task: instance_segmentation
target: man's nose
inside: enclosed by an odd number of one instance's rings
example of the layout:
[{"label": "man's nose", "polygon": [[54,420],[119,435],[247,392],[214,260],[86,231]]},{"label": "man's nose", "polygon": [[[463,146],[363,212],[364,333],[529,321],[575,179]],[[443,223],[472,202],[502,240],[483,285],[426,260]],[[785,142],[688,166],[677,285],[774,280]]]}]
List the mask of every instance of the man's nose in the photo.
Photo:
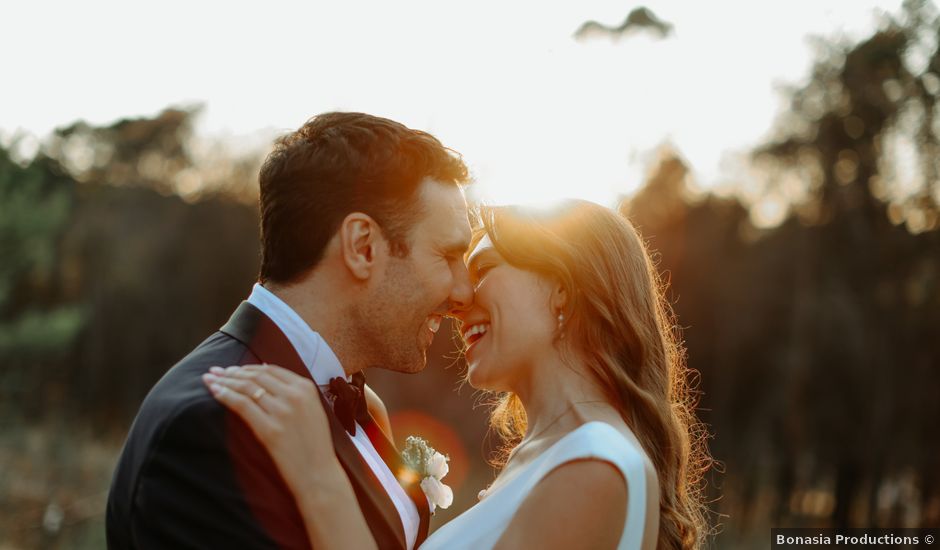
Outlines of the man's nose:
[{"label": "man's nose", "polygon": [[474,290],[469,277],[469,272],[465,269],[458,270],[449,298],[450,306],[449,315],[459,318],[472,307],[474,300]]}]

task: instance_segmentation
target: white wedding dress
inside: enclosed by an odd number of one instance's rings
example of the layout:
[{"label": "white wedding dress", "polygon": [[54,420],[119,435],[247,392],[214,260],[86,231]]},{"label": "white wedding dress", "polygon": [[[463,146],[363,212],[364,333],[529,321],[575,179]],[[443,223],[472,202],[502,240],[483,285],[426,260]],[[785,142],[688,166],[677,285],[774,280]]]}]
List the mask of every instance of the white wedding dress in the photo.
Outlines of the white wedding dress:
[{"label": "white wedding dress", "polygon": [[628,489],[628,511],[618,546],[619,550],[640,550],[646,517],[646,502],[647,484],[644,465],[647,460],[644,451],[607,423],[589,422],[567,434],[522,469],[485,496],[480,502],[432,534],[419,550],[456,549],[488,549],[494,546],[529,493],[546,475],[565,463],[583,459],[596,459],[608,462],[617,467],[625,478]]}]

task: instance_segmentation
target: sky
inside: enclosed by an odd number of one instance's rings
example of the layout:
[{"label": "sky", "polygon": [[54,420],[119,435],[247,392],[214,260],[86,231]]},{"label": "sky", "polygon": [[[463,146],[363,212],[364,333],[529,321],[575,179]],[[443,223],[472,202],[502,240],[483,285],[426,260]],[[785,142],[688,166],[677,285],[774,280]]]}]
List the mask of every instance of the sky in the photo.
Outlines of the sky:
[{"label": "sky", "polygon": [[[495,203],[530,202],[572,196],[612,205],[617,196],[635,191],[663,143],[679,151],[692,167],[696,186],[716,189],[740,177],[735,160],[768,135],[777,114],[788,106],[779,86],[805,82],[814,54],[807,35],[856,40],[866,36],[877,26],[879,13],[897,13],[901,1],[827,0],[678,2],[650,0],[641,4],[595,0],[572,2],[356,2],[145,2],[100,0],[73,2],[34,0],[7,5],[0,23],[0,47],[5,54],[5,72],[16,85],[0,87],[0,136],[7,144],[15,134],[42,139],[54,128],[80,119],[102,125],[127,116],[153,116],[169,105],[205,104],[196,131],[205,139],[221,140],[236,148],[264,147],[275,136],[297,127],[313,114],[333,110],[354,110],[385,116],[430,132],[464,155],[476,180],[476,197]],[[673,35],[662,40],[647,34],[575,40],[574,33],[588,19],[616,27],[639,4],[675,26]]]}]

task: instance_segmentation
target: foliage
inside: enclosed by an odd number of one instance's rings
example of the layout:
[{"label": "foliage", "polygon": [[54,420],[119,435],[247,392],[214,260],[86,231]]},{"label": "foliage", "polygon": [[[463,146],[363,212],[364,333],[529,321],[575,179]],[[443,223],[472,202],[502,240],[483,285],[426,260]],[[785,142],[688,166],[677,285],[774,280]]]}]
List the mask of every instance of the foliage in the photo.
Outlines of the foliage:
[{"label": "foliage", "polygon": [[11,158],[9,151],[0,149],[0,256],[3,260],[0,264],[0,365],[24,365],[24,359],[34,360],[56,354],[67,348],[82,326],[83,316],[80,308],[58,301],[54,289],[59,263],[59,245],[74,205],[74,182],[51,159],[39,157],[23,167]]},{"label": "foliage", "polygon": [[[938,99],[940,95],[940,26],[932,4],[908,1],[900,17],[886,19],[878,32],[854,45],[819,40],[819,58],[807,83],[791,89],[792,109],[781,117],[771,140],[754,150],[754,162],[767,173],[770,194],[799,182],[791,214],[779,227],[760,229],[751,224],[747,205],[731,198],[688,194],[688,169],[677,154],[666,154],[642,191],[622,207],[656,252],[659,267],[671,282],[670,293],[685,334],[690,366],[700,373],[702,415],[714,435],[711,448],[726,470],[712,485],[716,512],[727,515],[721,542],[774,525],[937,525],[940,521],[940,446],[933,424],[940,415],[940,339],[940,223],[938,219]],[[58,417],[93,426],[90,439],[112,431],[122,437],[146,392],[168,368],[223,322],[248,291],[257,273],[257,211],[248,192],[257,160],[225,158],[222,151],[208,165],[192,144],[192,119],[199,109],[169,109],[155,117],[124,120],[99,128],[81,122],[59,130],[36,159],[22,165],[0,150],[0,403],[31,419]],[[404,384],[397,375],[369,374],[391,409],[423,410],[459,431],[466,449],[480,449],[485,415],[470,411],[471,398],[447,397],[457,382],[453,346],[437,338],[428,371]],[[4,429],[0,458],[32,476],[29,442]],[[67,456],[82,444],[63,437],[59,454],[65,478],[44,477],[42,488],[51,492],[83,476]],[[480,455],[475,471],[453,512],[468,504],[492,476]],[[0,509],[20,510],[15,479],[0,474]],[[29,491],[28,523],[40,518],[49,503]],[[101,456],[95,455],[95,484],[106,484]],[[16,416],[2,408],[4,428]]]},{"label": "foliage", "polygon": [[841,215],[852,216],[859,227],[879,222],[888,203],[892,222],[905,221],[914,234],[940,227],[940,126],[937,122],[940,103],[940,21],[932,2],[908,0],[899,19],[889,18],[883,28],[858,44],[844,46],[817,39],[820,54],[807,85],[791,91],[791,109],[780,118],[774,139],[754,152],[755,159],[776,174],[785,171],[796,173],[805,186],[806,197],[796,212],[809,223],[824,223]]}]

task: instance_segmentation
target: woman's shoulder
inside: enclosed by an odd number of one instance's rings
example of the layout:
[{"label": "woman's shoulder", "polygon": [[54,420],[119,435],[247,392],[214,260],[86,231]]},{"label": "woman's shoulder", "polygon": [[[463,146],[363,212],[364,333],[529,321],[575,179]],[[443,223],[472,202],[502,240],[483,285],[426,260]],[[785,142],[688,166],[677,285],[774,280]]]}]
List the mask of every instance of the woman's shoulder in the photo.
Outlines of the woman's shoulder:
[{"label": "woman's shoulder", "polygon": [[615,426],[601,421],[593,421],[582,424],[568,433],[543,453],[539,462],[533,463],[528,489],[523,491],[525,500],[518,513],[543,521],[546,516],[559,508],[545,508],[545,503],[564,502],[564,515],[551,521],[551,525],[564,527],[548,534],[555,542],[573,534],[580,541],[590,533],[604,532],[613,536],[613,540],[598,541],[597,546],[608,547],[615,543],[618,548],[639,548],[647,519],[658,500],[658,486],[654,470],[641,446],[625,426]]},{"label": "woman's shoulder", "polygon": [[[547,451],[545,468],[553,469],[566,463],[582,460],[598,460],[610,463],[617,467],[628,481],[637,476],[648,477],[650,472],[655,472],[648,457],[642,448],[626,427],[616,428],[609,423],[598,421],[591,421],[580,426],[566,435]],[[628,431],[626,435],[621,429]]]},{"label": "woman's shoulder", "polygon": [[588,451],[625,453],[634,454],[639,453],[643,455],[643,451],[634,440],[635,439],[626,427],[615,427],[609,423],[595,420],[584,423],[567,434],[557,442],[557,448],[568,452],[580,450]]}]

